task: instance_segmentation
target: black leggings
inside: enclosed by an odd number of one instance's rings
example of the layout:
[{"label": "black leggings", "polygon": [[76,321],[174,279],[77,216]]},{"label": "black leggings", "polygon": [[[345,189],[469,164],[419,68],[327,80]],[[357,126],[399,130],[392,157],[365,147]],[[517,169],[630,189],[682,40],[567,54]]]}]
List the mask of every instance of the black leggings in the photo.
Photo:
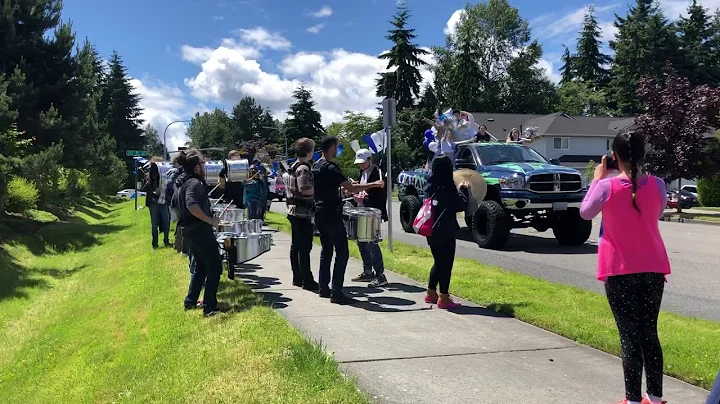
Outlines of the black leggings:
[{"label": "black leggings", "polygon": [[429,278],[428,289],[435,290],[439,283],[439,292],[442,294],[448,294],[455,254],[456,246],[456,241],[454,237],[448,237],[440,238],[428,237],[427,241],[434,259],[434,263],[431,269]]},{"label": "black leggings", "polygon": [[626,398],[631,401],[642,401],[642,376],[644,367],[647,379],[647,393],[662,398],[663,368],[663,354],[657,331],[657,322],[664,289],[664,275],[657,273],[640,273],[636,274],[614,276],[608,277],[605,284],[606,294],[617,325],[620,337],[625,384]]}]

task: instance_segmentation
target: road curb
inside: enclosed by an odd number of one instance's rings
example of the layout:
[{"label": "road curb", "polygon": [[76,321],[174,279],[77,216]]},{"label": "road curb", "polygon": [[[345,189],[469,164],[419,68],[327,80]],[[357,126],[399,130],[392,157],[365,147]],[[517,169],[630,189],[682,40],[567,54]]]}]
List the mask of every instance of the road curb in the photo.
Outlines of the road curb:
[{"label": "road curb", "polygon": [[720,222],[715,222],[693,219],[688,219],[680,218],[674,219],[663,216],[660,220],[664,222],[676,223],[680,223],[697,224],[715,226],[720,226]]}]

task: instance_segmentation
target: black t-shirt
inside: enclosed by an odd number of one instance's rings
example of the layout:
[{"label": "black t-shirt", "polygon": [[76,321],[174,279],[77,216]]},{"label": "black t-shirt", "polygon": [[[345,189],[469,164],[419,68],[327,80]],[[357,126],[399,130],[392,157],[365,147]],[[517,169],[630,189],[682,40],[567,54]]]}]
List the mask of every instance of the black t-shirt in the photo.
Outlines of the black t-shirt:
[{"label": "black t-shirt", "polygon": [[340,192],[340,185],[348,180],[347,179],[335,162],[330,162],[324,159],[320,159],[312,168],[313,176],[315,187],[314,193],[316,214],[322,215],[336,213],[342,215],[342,198]]},{"label": "black t-shirt", "polygon": [[211,225],[197,218],[188,211],[187,208],[193,205],[199,206],[207,216],[211,217],[210,205],[206,188],[202,181],[196,178],[190,177],[183,186],[184,194],[184,198],[186,214],[183,216],[184,228],[184,232],[191,232],[196,231],[204,226],[209,226]]},{"label": "black t-shirt", "polygon": [[226,182],[225,186],[225,190],[223,199],[228,203],[231,199],[233,202],[233,204],[239,208],[244,208],[244,198],[243,200],[244,192],[243,182]]}]

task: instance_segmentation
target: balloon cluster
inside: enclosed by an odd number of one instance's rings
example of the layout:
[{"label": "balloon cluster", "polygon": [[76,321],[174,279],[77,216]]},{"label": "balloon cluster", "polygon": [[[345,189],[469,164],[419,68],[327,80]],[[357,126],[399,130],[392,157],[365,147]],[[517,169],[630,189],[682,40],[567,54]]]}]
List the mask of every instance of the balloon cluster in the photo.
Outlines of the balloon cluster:
[{"label": "balloon cluster", "polygon": [[453,109],[449,109],[441,114],[437,110],[434,115],[435,121],[427,120],[432,125],[431,129],[426,130],[424,134],[425,138],[423,145],[431,152],[435,153],[438,151],[439,145],[448,135],[452,135],[453,139],[458,140],[464,140],[464,133],[468,129],[469,122],[463,120],[454,114]]},{"label": "balloon cluster", "polygon": [[527,127],[523,132],[524,137],[531,140],[537,138],[541,137],[542,136],[537,133],[537,127]]}]

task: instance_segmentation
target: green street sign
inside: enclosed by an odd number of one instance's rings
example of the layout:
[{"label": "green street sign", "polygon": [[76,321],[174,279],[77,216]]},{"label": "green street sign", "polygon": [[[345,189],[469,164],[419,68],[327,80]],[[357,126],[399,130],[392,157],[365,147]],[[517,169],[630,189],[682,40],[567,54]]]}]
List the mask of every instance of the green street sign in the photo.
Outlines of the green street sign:
[{"label": "green street sign", "polygon": [[140,157],[147,156],[148,154],[148,152],[139,150],[126,150],[126,156],[136,157]]}]

